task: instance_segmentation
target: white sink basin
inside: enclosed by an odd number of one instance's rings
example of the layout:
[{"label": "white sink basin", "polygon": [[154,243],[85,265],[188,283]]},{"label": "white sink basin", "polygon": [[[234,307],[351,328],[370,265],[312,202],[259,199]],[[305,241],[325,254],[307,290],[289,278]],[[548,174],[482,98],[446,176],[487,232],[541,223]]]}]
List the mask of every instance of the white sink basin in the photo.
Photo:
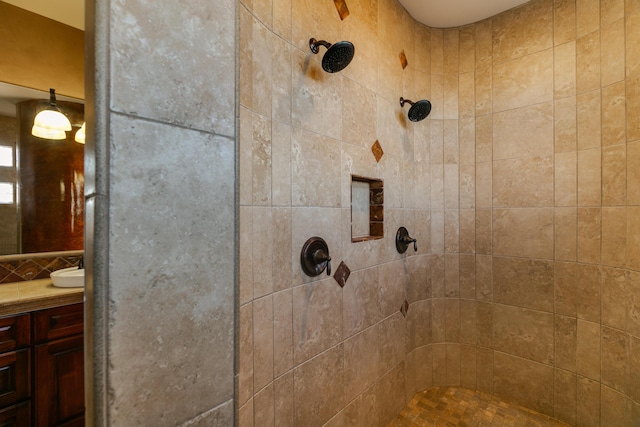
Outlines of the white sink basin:
[{"label": "white sink basin", "polygon": [[84,285],[85,270],[77,267],[71,267],[52,272],[50,275],[54,286],[61,287],[83,287]]}]

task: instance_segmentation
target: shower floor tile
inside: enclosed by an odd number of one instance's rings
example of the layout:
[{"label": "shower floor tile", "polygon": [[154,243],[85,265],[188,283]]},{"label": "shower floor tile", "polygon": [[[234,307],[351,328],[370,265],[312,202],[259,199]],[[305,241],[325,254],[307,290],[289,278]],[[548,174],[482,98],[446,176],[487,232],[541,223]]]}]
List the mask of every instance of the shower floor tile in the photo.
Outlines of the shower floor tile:
[{"label": "shower floor tile", "polygon": [[515,404],[502,401],[495,397],[488,394],[459,387],[435,387],[416,394],[413,398],[398,416],[387,427],[416,427],[420,426],[429,427],[525,427],[567,427],[568,425]]}]

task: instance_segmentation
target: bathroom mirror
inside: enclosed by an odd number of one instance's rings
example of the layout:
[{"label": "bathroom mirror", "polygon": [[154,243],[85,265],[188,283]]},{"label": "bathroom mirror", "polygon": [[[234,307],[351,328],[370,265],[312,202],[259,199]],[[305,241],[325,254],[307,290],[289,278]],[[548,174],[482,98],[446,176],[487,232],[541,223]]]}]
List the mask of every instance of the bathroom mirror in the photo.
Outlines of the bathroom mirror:
[{"label": "bathroom mirror", "polygon": [[[10,36],[0,41],[3,53],[9,60],[0,65],[0,256],[31,253],[82,249],[82,240],[83,178],[82,169],[83,145],[73,141],[74,135],[83,122],[84,66],[84,1],[75,1],[74,7],[57,8],[48,4],[24,0],[0,1],[0,22]],[[23,122],[21,133],[15,107],[23,103],[22,110],[40,108],[35,105],[27,105],[30,100],[41,100],[44,106],[49,98],[49,88],[55,88],[58,104],[70,118],[73,126],[66,144],[60,141],[42,140],[32,141],[31,153],[27,156],[16,143],[19,131],[23,136],[27,126]],[[35,204],[44,195],[58,198],[64,195],[71,200],[72,212],[65,212],[47,207],[50,219],[27,213],[44,210]],[[70,163],[74,165],[69,171],[71,179],[54,178],[41,172],[38,165],[56,164]],[[74,243],[61,242],[49,230],[62,230],[66,227],[54,221],[58,216],[75,230]],[[21,228],[37,235],[38,245],[22,245]],[[21,185],[20,174],[27,174],[32,181],[31,190],[26,194],[27,182]],[[46,45],[42,46],[42,34],[46,34]],[[22,214],[28,215],[21,219]]]},{"label": "bathroom mirror", "polygon": [[363,176],[351,175],[351,220],[352,242],[358,242],[383,238],[384,202],[383,181],[378,179],[362,177]]},{"label": "bathroom mirror", "polygon": [[84,145],[75,141],[74,136],[84,122],[84,106],[82,101],[63,96],[57,97],[57,106],[71,121],[72,129],[64,140],[50,140],[37,138],[30,134],[35,115],[48,104],[48,93],[5,83],[0,84],[0,255],[73,250],[83,249],[84,205],[83,191],[84,185]]}]

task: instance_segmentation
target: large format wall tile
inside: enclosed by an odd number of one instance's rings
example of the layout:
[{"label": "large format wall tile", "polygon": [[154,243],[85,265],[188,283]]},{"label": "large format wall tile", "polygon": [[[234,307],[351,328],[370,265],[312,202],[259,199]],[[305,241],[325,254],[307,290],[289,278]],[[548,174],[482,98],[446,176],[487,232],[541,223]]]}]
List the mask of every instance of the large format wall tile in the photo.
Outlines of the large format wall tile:
[{"label": "large format wall tile", "polygon": [[314,426],[320,426],[335,414],[344,405],[343,364],[343,345],[338,345],[297,367],[294,371],[294,391],[295,425]]},{"label": "large format wall tile", "polygon": [[493,59],[495,64],[511,59],[528,55],[552,47],[553,28],[553,15],[552,0],[537,0],[520,7],[514,8],[493,18]]},{"label": "large format wall tile", "polygon": [[553,360],[554,328],[553,323],[553,315],[549,313],[544,313],[517,307],[513,307],[496,304],[493,313],[493,345],[496,350],[515,355],[546,364],[551,364]]},{"label": "large format wall tile", "polygon": [[342,86],[342,78],[339,73],[333,74],[326,73],[321,67],[321,58],[309,57],[310,53],[306,54],[294,50],[292,56],[293,65],[291,113],[291,122],[293,126],[315,133],[337,139],[342,137],[342,103],[340,93]]},{"label": "large format wall tile", "polygon": [[553,118],[554,126],[554,148],[556,153],[576,151],[577,147],[577,139],[576,96],[561,99],[554,101],[554,114]]},{"label": "large format wall tile", "polygon": [[[234,99],[235,75],[227,71],[234,68],[235,1],[227,0],[219,3],[196,2],[185,5],[174,4],[161,8],[143,1],[112,4],[112,22],[110,35],[111,63],[111,109],[120,112],[228,136],[234,136]],[[175,84],[182,81],[189,75],[190,84]],[[125,21],[128,25],[116,25]]]},{"label": "large format wall tile", "polygon": [[292,167],[292,205],[297,206],[320,207],[318,206],[339,207],[341,202],[340,157],[340,145],[339,141],[310,132],[294,129],[292,133],[292,151],[291,155]]},{"label": "large format wall tile", "polygon": [[494,209],[493,226],[493,251],[494,255],[519,256],[533,258],[552,259],[553,255],[553,208],[522,208],[520,209]]},{"label": "large format wall tile", "polygon": [[504,207],[512,208],[517,207],[540,207],[553,205],[553,162],[550,156],[543,157],[531,157],[493,161],[493,207],[499,208]]},{"label": "large format wall tile", "polygon": [[253,370],[254,384],[254,390],[259,390],[272,382],[274,373],[274,350],[273,305],[273,298],[271,294],[263,298],[255,300],[252,305],[253,309],[253,331],[254,335],[253,346],[253,358],[254,366]]},{"label": "large format wall tile", "polygon": [[571,425],[575,425],[576,419],[576,409],[577,403],[576,401],[577,385],[576,375],[559,369],[554,370],[554,417]]},{"label": "large format wall tile", "polygon": [[[496,395],[507,397],[511,400],[545,414],[553,415],[553,369],[549,366],[496,351],[494,351],[494,391]],[[528,385],[524,388],[522,384]]]},{"label": "large format wall tile", "polygon": [[578,38],[576,42],[576,56],[577,80],[576,84],[577,88],[577,93],[579,94],[599,89],[600,85],[600,31],[595,31]]},{"label": "large format wall tile", "polygon": [[576,43],[572,41],[556,46],[554,50],[554,99],[563,98],[576,95]]},{"label": "large format wall tile", "polygon": [[[110,277],[109,295],[112,312],[108,329],[109,377],[117,385],[110,395],[110,419],[116,424],[143,423],[161,424],[169,419],[182,423],[227,401],[233,393],[233,314],[234,285],[233,252],[226,248],[234,240],[233,183],[234,145],[231,139],[163,124],[115,115],[111,119],[110,202]],[[163,355],[161,365],[150,363],[160,351]],[[216,197],[201,197],[204,189],[210,190]],[[148,411],[141,412],[138,405],[143,401]],[[202,340],[203,330],[211,339]],[[146,390],[144,399],[140,395],[140,389]],[[185,170],[209,172],[184,173]],[[180,212],[180,220],[176,221],[176,212]],[[149,308],[140,311],[141,304]],[[182,371],[179,376],[169,374]]]},{"label": "large format wall tile", "polygon": [[550,261],[513,258],[493,257],[493,298],[496,302],[545,311],[552,312],[553,308],[554,289],[553,280],[553,263]]},{"label": "large format wall tile", "polygon": [[378,282],[378,267],[352,272],[349,277],[348,284],[343,290],[343,333],[345,338],[349,337],[371,326],[382,318],[381,301],[378,294],[378,290],[380,286]]},{"label": "large format wall tile", "polygon": [[590,0],[576,0],[576,34],[578,38],[597,30],[599,26],[600,16],[600,9],[598,1]]},{"label": "large format wall tile", "polygon": [[553,153],[553,123],[554,119],[551,102],[542,102],[536,105],[515,108],[500,112],[493,115],[493,160],[506,159],[515,157],[538,156],[549,155]]},{"label": "large format wall tile", "polygon": [[294,362],[299,364],[339,343],[342,339],[342,307],[341,288],[330,278],[325,280],[293,288],[293,326],[294,348]]},{"label": "large format wall tile", "polygon": [[498,112],[516,108],[528,106],[550,101],[553,99],[553,48],[542,51],[494,65],[493,70],[493,111]]},{"label": "large format wall tile", "polygon": [[554,346],[555,352],[553,361],[555,366],[564,370],[576,373],[576,353],[577,331],[577,322],[575,318],[560,316],[555,316],[554,321]]}]

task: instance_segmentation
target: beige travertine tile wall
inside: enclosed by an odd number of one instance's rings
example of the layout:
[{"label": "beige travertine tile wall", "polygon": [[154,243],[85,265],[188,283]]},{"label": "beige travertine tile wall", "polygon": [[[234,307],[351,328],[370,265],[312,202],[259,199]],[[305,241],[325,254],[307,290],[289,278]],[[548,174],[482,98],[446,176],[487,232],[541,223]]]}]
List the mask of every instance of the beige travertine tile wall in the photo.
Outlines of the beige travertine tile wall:
[{"label": "beige travertine tile wall", "polygon": [[90,163],[85,183],[87,221],[86,254],[86,354],[87,426],[149,425],[198,426],[230,426],[234,424],[235,284],[235,240],[236,44],[237,3],[232,0],[153,4],[137,0],[124,2],[108,1],[87,2],[87,77],[87,158]]},{"label": "beige travertine tile wall", "polygon": [[[535,0],[482,22],[455,29],[431,29],[415,22],[394,0],[348,1],[350,15],[342,22],[332,2],[297,0],[252,0],[240,4],[240,355],[238,400],[240,425],[383,425],[418,391],[433,385],[461,385],[493,393],[577,426],[631,426],[640,421],[640,324],[637,314],[640,297],[640,53],[640,3],[633,0]],[[351,173],[385,180],[385,239],[371,242],[350,243],[349,177]],[[343,290],[329,277],[308,278],[301,273],[298,258],[303,242],[315,234],[327,239],[335,265],[344,260],[352,272]],[[324,74],[319,65],[320,57],[308,53],[308,38],[354,41],[356,52],[353,62],[340,74]],[[431,99],[433,111],[424,122],[410,123],[396,101],[399,97]],[[392,239],[402,224],[418,239],[418,252],[399,256]],[[376,139],[386,152],[378,165],[369,150]],[[404,50],[410,66],[403,70],[397,55]],[[405,298],[410,304],[406,319],[398,310]]]},{"label": "beige travertine tile wall", "polygon": [[[416,22],[394,1],[348,1],[349,16],[342,22],[332,2],[269,0],[240,3],[240,336],[238,404],[240,425],[344,425],[350,418],[366,425],[383,425],[394,417],[415,392],[431,385],[431,369],[419,369],[431,355],[431,281],[436,281],[443,310],[446,294],[458,295],[458,230],[460,198],[465,197],[464,207],[470,211],[474,180],[473,155],[467,157],[465,175],[460,177],[458,143],[458,76],[445,70],[458,68],[457,59],[443,57],[445,46],[458,45],[458,32],[433,32]],[[351,243],[351,174],[385,180],[385,237],[379,240]],[[335,270],[342,260],[352,271],[343,289],[330,276],[306,277],[298,264],[303,242],[317,234],[327,241]],[[355,60],[341,73],[327,74],[319,66],[325,48],[316,56],[309,52],[310,37],[335,42],[347,39],[355,44]],[[432,99],[434,119],[412,124],[399,104],[400,95],[413,100]],[[418,241],[418,251],[402,256],[396,252],[394,241],[397,228],[404,225]],[[370,148],[378,139],[385,153],[378,164]],[[411,304],[406,319],[399,311],[406,299]],[[399,55],[404,51],[410,65],[403,70]],[[465,98],[467,110],[473,110],[473,99]],[[473,223],[473,216],[466,212],[465,223]]]}]

